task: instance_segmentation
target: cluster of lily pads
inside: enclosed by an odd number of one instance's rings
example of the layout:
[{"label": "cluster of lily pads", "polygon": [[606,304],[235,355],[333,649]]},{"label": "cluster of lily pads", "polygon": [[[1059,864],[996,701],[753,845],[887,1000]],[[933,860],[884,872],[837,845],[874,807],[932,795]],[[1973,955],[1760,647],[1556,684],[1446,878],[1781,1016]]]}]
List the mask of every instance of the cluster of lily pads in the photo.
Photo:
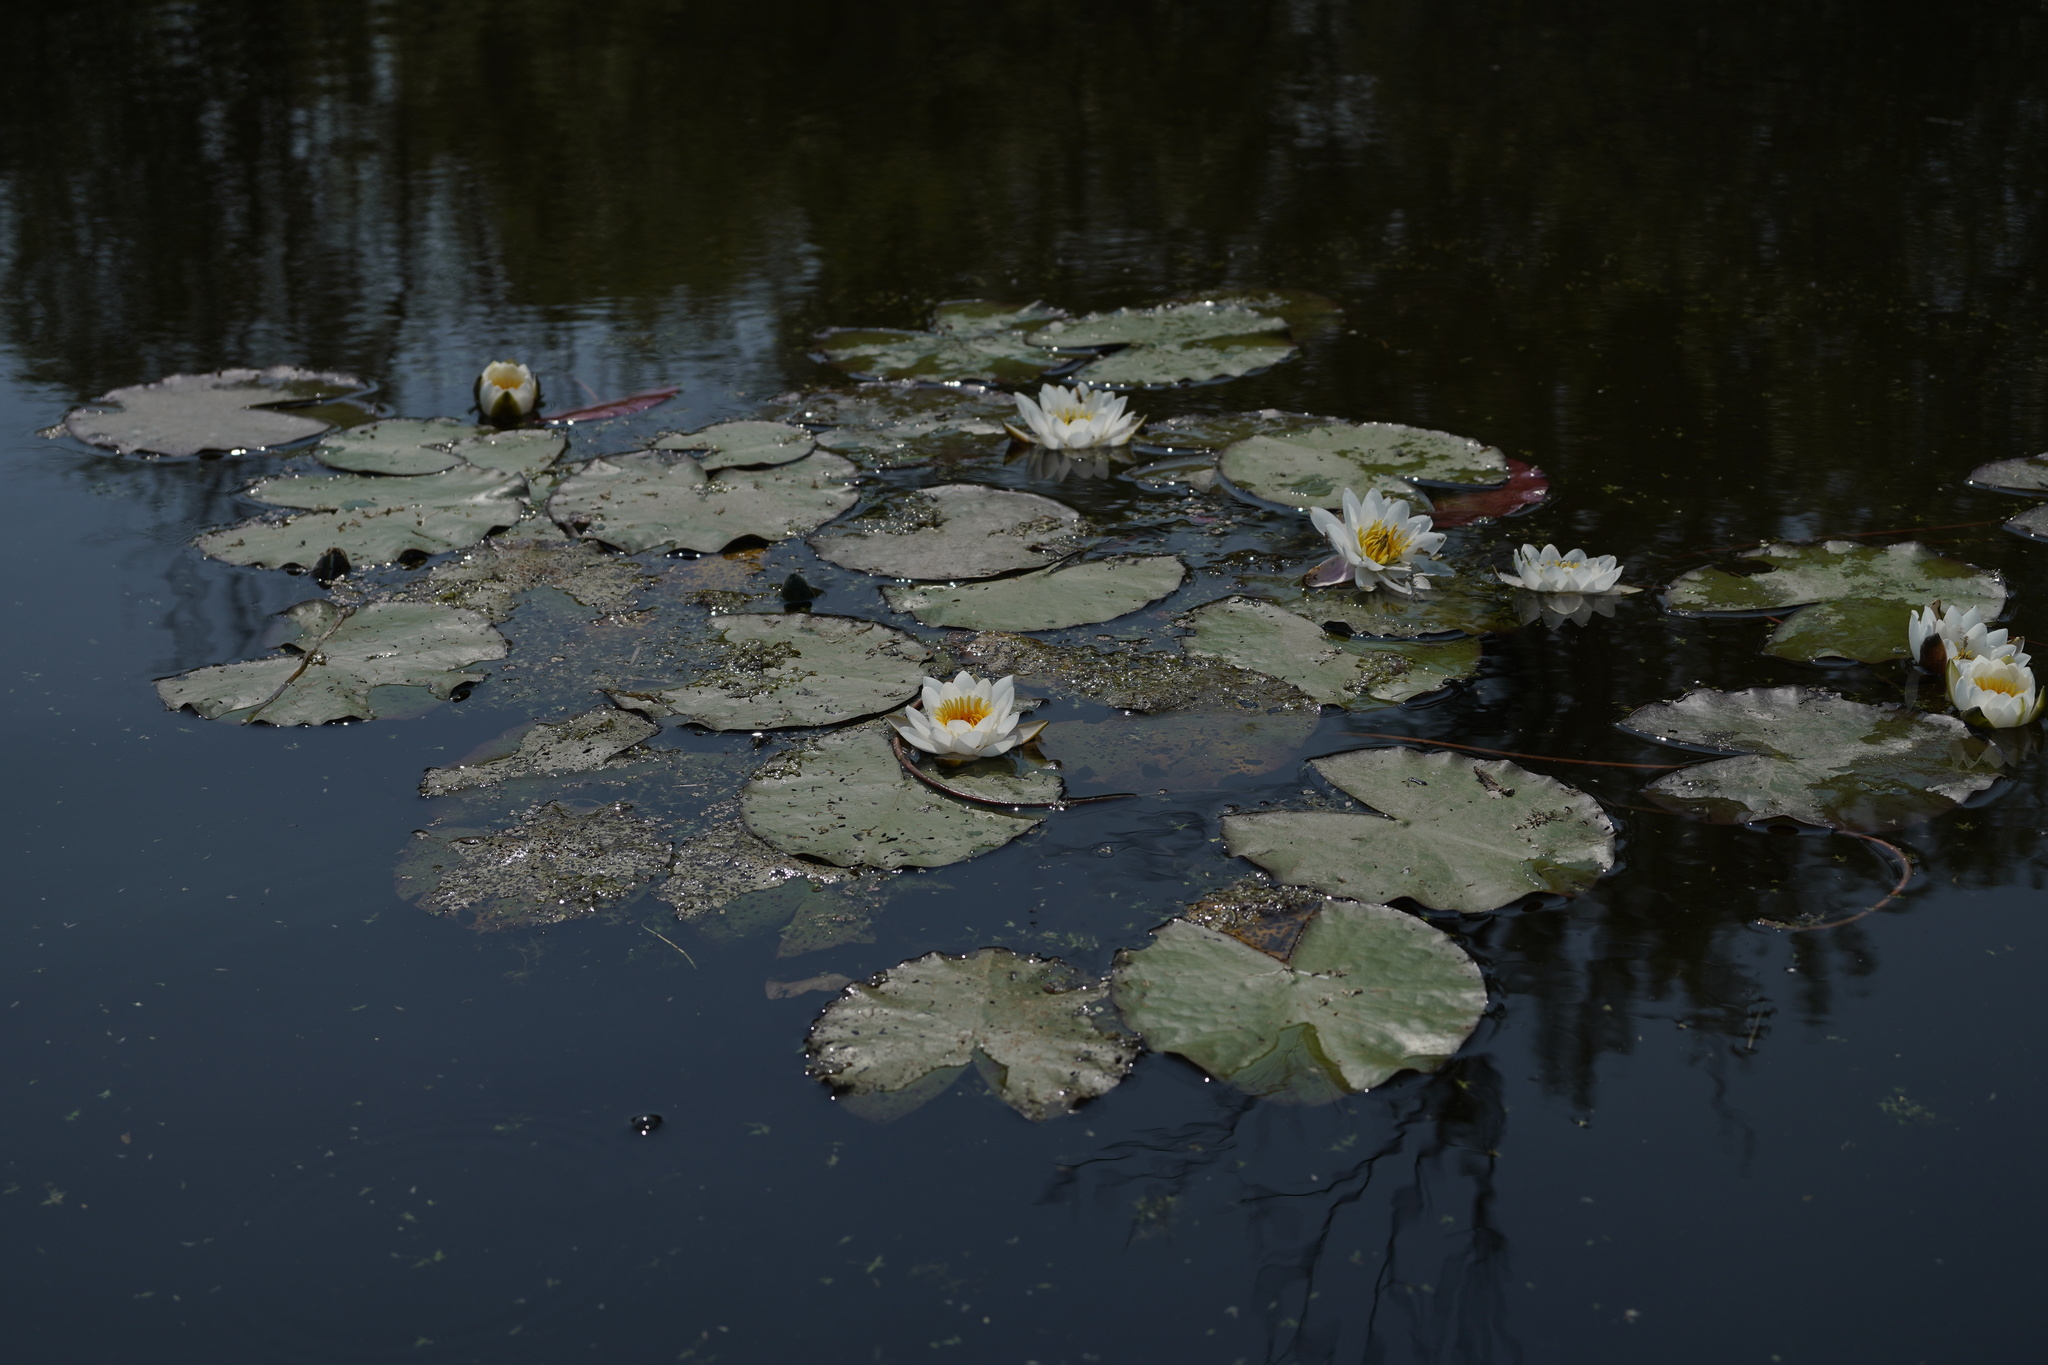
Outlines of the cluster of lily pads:
[{"label": "cluster of lily pads", "polygon": [[[1584,626],[1635,592],[1611,557],[1489,541],[1489,527],[1544,498],[1543,473],[1475,440],[1402,425],[1261,410],[1146,421],[1120,389],[1216,380],[1276,362],[1336,314],[1324,301],[1275,291],[1070,318],[1045,307],[974,302],[942,306],[930,333],[830,330],[820,353],[860,382],[777,399],[752,417],[605,446],[608,421],[650,410],[667,392],[550,416],[526,367],[499,361],[477,380],[477,422],[377,414],[352,376],[281,369],[178,377],[111,393],[67,417],[64,431],[119,452],[171,456],[276,452],[307,466],[254,481],[247,496],[280,511],[199,536],[197,552],[229,564],[304,573],[326,590],[286,612],[288,636],[269,657],[204,666],[157,683],[165,704],[220,721],[281,725],[360,721],[552,675],[584,711],[522,728],[492,751],[425,774],[420,791],[441,811],[400,860],[399,889],[426,909],[493,925],[553,923],[619,906],[648,888],[713,938],[763,915],[783,922],[785,950],[860,940],[869,908],[895,872],[956,864],[1012,843],[1079,801],[1062,774],[1127,761],[1150,781],[1202,783],[1186,751],[1264,771],[1293,761],[1320,712],[1411,705],[1477,673],[1485,637],[1525,625]],[[1008,946],[918,957],[846,987],[810,1031],[812,1072],[876,1114],[902,1112],[976,1065],[1004,1102],[1039,1119],[1113,1088],[1143,1048],[1174,1053],[1248,1092],[1316,1102],[1442,1064],[1473,1030],[1488,1000],[1479,966],[1431,916],[1476,915],[1584,891],[1615,866],[1615,827],[1594,796],[1505,759],[1396,746],[1329,754],[1308,765],[1324,786],[1291,807],[1224,814],[1217,837],[1244,874],[1188,906],[1100,977]],[[1934,816],[1992,785],[2008,755],[1950,714],[1854,702],[1817,687],[1695,691],[1639,708],[1620,723],[1635,736],[1707,754],[1647,786],[1661,807],[1724,824],[1778,820],[1874,834]],[[1998,577],[1909,544],[1830,542],[1745,551],[1760,572],[1695,569],[1668,585],[1663,603],[1678,615],[1770,615],[1769,653],[1807,661],[1910,659],[1947,675],[1959,711],[1996,728],[2040,711],[2024,652],[1989,624],[2005,603]],[[778,587],[759,571],[763,547],[798,547],[866,584],[853,614],[824,614],[799,574]],[[1014,482],[1116,478],[1139,508],[1116,526]],[[664,722],[762,738],[765,751],[707,755],[649,746]],[[541,599],[570,618],[552,654],[515,647],[497,628]],[[1023,717],[1048,697],[1116,707],[1113,721],[1045,725]],[[1026,384],[1058,371],[1076,383],[1012,396],[983,381]],[[507,796],[523,804],[507,823],[488,804]]]}]

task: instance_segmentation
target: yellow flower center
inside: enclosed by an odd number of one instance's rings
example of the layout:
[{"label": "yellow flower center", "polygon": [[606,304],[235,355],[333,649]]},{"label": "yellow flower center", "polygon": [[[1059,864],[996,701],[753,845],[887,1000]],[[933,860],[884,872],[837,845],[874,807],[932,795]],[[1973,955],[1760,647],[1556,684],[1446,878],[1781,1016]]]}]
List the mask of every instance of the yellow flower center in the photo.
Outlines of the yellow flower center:
[{"label": "yellow flower center", "polygon": [[2025,690],[2017,678],[1993,675],[1986,677],[1981,677],[1976,680],[1979,690],[2017,697],[2021,696]]},{"label": "yellow flower center", "polygon": [[988,718],[993,713],[989,703],[977,697],[968,696],[950,699],[942,702],[934,714],[933,719],[936,724],[944,725],[954,721],[962,721],[971,727]]},{"label": "yellow flower center", "polygon": [[1386,565],[1399,561],[1406,552],[1413,539],[1405,530],[1383,521],[1377,521],[1357,532],[1361,554],[1376,564]]}]

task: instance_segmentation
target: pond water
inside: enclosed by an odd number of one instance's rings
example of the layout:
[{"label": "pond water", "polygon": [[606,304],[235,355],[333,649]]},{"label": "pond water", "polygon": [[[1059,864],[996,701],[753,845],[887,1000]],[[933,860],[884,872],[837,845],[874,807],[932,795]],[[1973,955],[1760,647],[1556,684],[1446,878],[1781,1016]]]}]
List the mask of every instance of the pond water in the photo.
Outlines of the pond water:
[{"label": "pond water", "polygon": [[[1972,467],[2048,446],[2048,299],[2041,290],[2048,125],[2040,6],[1136,3],[1127,5],[244,4],[69,5],[22,21],[0,79],[0,424],[16,510],[5,553],[8,893],[0,930],[0,1222],[16,1361],[945,1360],[1027,1362],[1941,1361],[2019,1357],[2041,1258],[2026,1144],[2046,1118],[2030,995],[2043,927],[2044,762],[2025,749],[1962,807],[1888,835],[1915,869],[1902,896],[1884,850],[1841,833],[1698,823],[1656,807],[1637,768],[1687,758],[1614,728],[1633,709],[1702,687],[1823,686],[1865,702],[1898,702],[1907,669],[1764,656],[1769,621],[1675,617],[1648,591],[1585,623],[1488,636],[1476,676],[1405,707],[1322,714],[1232,767],[1178,734],[1171,778],[1127,756],[1074,791],[1146,789],[1133,799],[1067,808],[1017,843],[951,867],[901,873],[836,933],[684,922],[648,889],[562,923],[483,931],[400,898],[393,870],[422,827],[503,826],[514,800],[441,809],[417,784],[526,722],[582,712],[691,606],[601,629],[548,589],[500,623],[512,649],[464,699],[362,724],[243,727],[164,709],[154,679],[266,654],[283,608],[324,593],[314,578],[201,557],[192,539],[265,510],[242,491],[305,455],[142,460],[39,434],[99,393],[177,373],[285,363],[364,376],[385,413],[462,416],[484,360],[524,358],[558,407],[677,385],[666,406],[573,432],[573,460],[849,385],[811,355],[821,327],[918,327],[948,298],[1040,299],[1078,314],[1209,290],[1310,289],[1344,309],[1291,358],[1246,378],[1132,394],[1150,419],[1275,409],[1456,431],[1548,472],[1547,502],[1445,548],[1483,578],[1523,539],[1616,554],[1646,588],[1765,540],[1907,540],[2006,576],[2014,632],[2047,631],[2048,548],[1999,527],[2027,502],[1965,485]],[[1329,799],[1307,762],[1386,733],[1507,751],[1599,798],[1619,832],[1618,866],[1583,894],[1433,918],[1484,970],[1488,1011],[1449,1064],[1319,1106],[1257,1100],[1159,1052],[1073,1115],[1028,1123],[971,1074],[912,1114],[876,1123],[806,1076],[803,1042],[835,987],[924,953],[1006,945],[1099,974],[1198,894],[1252,871],[1217,842],[1227,812]],[[1240,572],[1299,573],[1319,556],[1304,518],[1210,492],[1159,493],[1003,456],[1000,441],[945,477],[1039,492],[1196,571],[1164,604],[1055,641],[1163,628]],[[800,572],[828,610],[944,639],[793,538],[730,566],[749,593]],[[745,770],[790,742],[663,723],[670,785]],[[1046,747],[1114,710],[1055,697]],[[869,474],[863,496],[939,481],[929,468]]]}]

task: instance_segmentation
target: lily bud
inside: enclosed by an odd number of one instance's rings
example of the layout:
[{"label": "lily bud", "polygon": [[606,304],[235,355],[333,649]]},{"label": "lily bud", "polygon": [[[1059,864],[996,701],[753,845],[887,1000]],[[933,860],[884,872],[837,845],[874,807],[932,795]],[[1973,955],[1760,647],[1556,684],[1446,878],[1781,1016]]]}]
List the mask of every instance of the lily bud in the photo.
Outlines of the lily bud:
[{"label": "lily bud", "polygon": [[532,415],[539,405],[540,393],[538,381],[526,365],[509,361],[497,361],[486,366],[475,385],[476,406],[487,422],[500,427],[516,426]]}]

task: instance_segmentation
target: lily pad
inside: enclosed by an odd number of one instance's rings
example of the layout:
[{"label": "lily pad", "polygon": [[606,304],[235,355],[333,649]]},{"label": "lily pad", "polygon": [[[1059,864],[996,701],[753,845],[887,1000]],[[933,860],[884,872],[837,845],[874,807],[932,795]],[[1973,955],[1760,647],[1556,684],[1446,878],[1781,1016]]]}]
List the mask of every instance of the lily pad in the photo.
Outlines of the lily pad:
[{"label": "lily pad", "polygon": [[388,419],[336,432],[325,439],[311,452],[331,468],[365,474],[400,475],[430,474],[450,469],[464,461],[449,448],[453,443],[484,434],[488,430],[449,418],[425,419]]},{"label": "lily pad", "polygon": [[821,359],[861,378],[888,380],[917,379],[943,381],[986,380],[1001,383],[1026,383],[1051,370],[1073,364],[1073,357],[1060,356],[1032,344],[1033,331],[1061,314],[1041,304],[1020,305],[968,299],[939,306],[931,330],[831,328],[817,334]]},{"label": "lily pad", "polygon": [[1403,484],[1496,485],[1510,475],[1506,458],[1499,450],[1470,439],[1396,423],[1335,423],[1277,436],[1255,435],[1230,445],[1219,457],[1218,469],[1233,486],[1250,497],[1299,509],[1340,507],[1345,488],[1362,495],[1374,488],[1399,490]]},{"label": "lily pad", "polygon": [[496,623],[511,618],[523,594],[542,587],[554,588],[590,611],[613,614],[631,611],[638,604],[638,594],[656,583],[656,577],[634,561],[587,542],[564,541],[533,530],[550,524],[537,522],[493,538],[458,559],[438,565],[396,594],[396,600],[431,601],[478,611]]},{"label": "lily pad", "polygon": [[2048,540],[2048,503],[2033,507],[2006,522],[2003,529],[2019,535],[2038,540]]},{"label": "lily pad", "polygon": [[810,431],[781,422],[761,421],[732,421],[707,427],[699,431],[665,436],[655,442],[654,449],[703,452],[696,460],[705,472],[740,467],[769,467],[788,464],[809,454],[816,444]]},{"label": "lily pad", "polygon": [[1874,663],[1908,656],[1906,624],[1909,612],[1924,604],[1853,598],[1820,603],[1794,612],[1773,630],[1764,652],[1774,656],[1807,662],[1852,661]]},{"label": "lily pad", "polygon": [[1172,594],[1186,577],[1186,568],[1175,556],[1120,556],[1068,564],[1008,578],[960,585],[885,586],[883,593],[892,609],[912,614],[923,624],[980,630],[1039,631],[1106,622]]},{"label": "lily pad", "polygon": [[849,484],[856,471],[850,462],[826,452],[816,452],[786,465],[761,470],[725,469],[708,475],[694,459],[662,452],[649,451],[591,461],[557,488],[548,505],[549,514],[561,525],[629,552],[657,549],[719,550],[744,536],[774,541],[813,530],[853,506],[858,499]]},{"label": "lily pad", "polygon": [[189,456],[210,452],[238,453],[282,446],[315,437],[332,428],[332,422],[264,405],[314,402],[361,391],[365,386],[355,376],[280,366],[267,369],[232,369],[196,375],[174,375],[153,383],[116,389],[69,413],[65,420],[66,430],[77,439],[125,454]]},{"label": "lily pad", "polygon": [[227,563],[271,568],[315,566],[329,550],[340,550],[355,567],[430,555],[473,545],[492,532],[518,523],[527,508],[517,495],[521,482],[495,471],[459,467],[442,473],[405,477],[346,474],[278,478],[257,483],[247,496],[280,506],[309,509],[306,514],[275,522],[260,519],[200,536],[195,543],[204,554]]},{"label": "lily pad", "polygon": [[1996,755],[1958,719],[1898,707],[1861,704],[1820,689],[1781,687],[1737,691],[1697,690],[1677,700],[1639,708],[1620,725],[1657,742],[1738,755],[1707,762],[1660,777],[1646,791],[1663,806],[1715,823],[1742,823],[1783,817],[1816,826],[1875,833],[1918,823],[1954,807],[1996,781]]},{"label": "lily pad", "polygon": [[778,849],[839,866],[862,866],[886,869],[908,866],[934,867],[962,861],[998,847],[1038,826],[1039,818],[955,800],[939,794],[903,772],[880,723],[834,732],[769,762],[741,794],[741,809],[748,828]]},{"label": "lily pad", "polygon": [[381,687],[425,688],[435,698],[449,699],[458,687],[483,680],[484,674],[467,671],[469,664],[505,656],[509,648],[501,635],[477,614],[439,605],[383,602],[351,611],[320,599],[301,603],[284,612],[295,632],[279,657],[202,668],[157,682],[158,695],[171,710],[189,707],[203,718],[288,725],[374,718],[379,713],[374,689]]},{"label": "lily pad", "polygon": [[1255,436],[1284,437],[1323,427],[1343,425],[1341,418],[1289,412],[1276,409],[1264,409],[1255,411],[1187,414],[1149,422],[1132,443],[1139,448],[1164,454],[1207,451],[1216,453],[1231,445]]},{"label": "lily pad", "polygon": [[947,645],[964,665],[995,678],[1007,675],[1124,710],[1145,713],[1184,711],[1243,714],[1285,708],[1315,714],[1320,707],[1297,688],[1266,675],[1247,671],[1221,661],[1127,647],[1105,649],[1087,644],[1056,644],[1014,634],[987,631]]},{"label": "lily pad", "polygon": [[[678,920],[703,923],[744,898],[786,891],[798,886],[827,885],[843,882],[859,874],[843,868],[822,866],[788,854],[757,837],[736,819],[724,819],[678,843],[672,876],[655,894],[675,907]],[[731,920],[715,920],[720,929],[736,928],[750,907],[737,908]],[[795,905],[781,916],[761,927],[770,928],[787,921]],[[714,937],[739,937],[741,932],[714,932]]]},{"label": "lily pad", "polygon": [[1122,349],[1087,364],[1076,376],[1092,384],[1117,387],[1158,386],[1234,377],[1276,364],[1295,351],[1284,319],[1235,304],[1197,301],[1093,314],[1070,320],[1049,322],[1032,333],[1032,342],[1052,349],[1089,351],[1114,346]]},{"label": "lily pad", "polygon": [[968,484],[946,484],[908,492],[882,509],[883,515],[862,518],[811,537],[810,544],[824,559],[847,568],[876,575],[917,580],[968,580],[1047,565],[1068,551],[1081,514],[1066,505],[1035,494]]},{"label": "lily pad", "polygon": [[2029,493],[2048,493],[2048,455],[2038,455],[2031,457],[1996,461],[1981,465],[1970,473],[1969,482],[1977,486],[1996,490]]},{"label": "lily pad", "polygon": [[1431,590],[1406,597],[1384,591],[1362,592],[1352,586],[1305,588],[1298,574],[1284,577],[1247,576],[1240,581],[1290,611],[1318,624],[1337,623],[1359,636],[1409,639],[1452,634],[1480,635],[1513,631],[1518,625],[1514,592],[1491,574],[1472,572],[1432,580]]},{"label": "lily pad", "polygon": [[805,613],[784,615],[744,614],[716,618],[713,623],[725,645],[724,657],[685,687],[613,693],[618,704],[659,716],[678,716],[715,730],[753,730],[838,723],[889,710],[914,698],[931,665],[931,650],[912,637],[873,621]]},{"label": "lily pad", "polygon": [[817,1018],[807,1044],[811,1072],[842,1096],[863,1097],[905,1092],[934,1075],[982,1061],[992,1089],[1007,1105],[1034,1122],[1055,1117],[1115,1087],[1128,1071],[1138,1051],[1136,1040],[1114,1028],[1107,1005],[1107,983],[1085,977],[1060,960],[1021,955],[1004,948],[986,948],[959,958],[936,952],[901,964],[849,989]]},{"label": "lily pad", "polygon": [[1187,920],[1170,920],[1142,950],[1120,952],[1112,977],[1116,1005],[1150,1048],[1184,1056],[1210,1074],[1254,1094],[1313,1104],[1373,1088],[1403,1070],[1432,1071],[1451,1058],[1475,1029],[1488,1000],[1479,967],[1448,936],[1421,920],[1380,905],[1332,900],[1312,918],[1286,963],[1231,937]]},{"label": "lily pad", "polygon": [[1176,302],[1202,302],[1220,306],[1234,306],[1281,318],[1297,342],[1328,331],[1340,324],[1344,316],[1342,307],[1326,296],[1301,289],[1268,287],[1255,289],[1212,291],[1186,296]]},{"label": "lily pad", "polygon": [[1880,547],[1833,539],[1820,544],[1768,544],[1742,554],[1741,558],[1771,566],[1762,572],[1742,576],[1717,567],[1694,569],[1677,578],[1666,592],[1666,607],[1680,614],[1753,613],[1839,600],[1891,601],[1897,605],[1903,641],[1905,612],[1936,599],[1960,608],[1983,607],[1990,616],[2002,609],[2007,592],[1999,574],[1935,554],[1914,541]]},{"label": "lily pad", "polygon": [[536,723],[526,730],[513,751],[476,762],[428,770],[419,786],[422,796],[437,797],[468,789],[497,785],[513,778],[583,772],[598,768],[657,733],[660,726],[640,715],[611,708],[598,708],[559,723]]},{"label": "lily pad", "polygon": [[1320,702],[1360,710],[1401,703],[1477,673],[1481,650],[1478,640],[1464,639],[1437,642],[1333,637],[1299,614],[1270,602],[1234,597],[1200,607],[1184,618],[1195,634],[1181,642],[1188,654],[1211,657],[1280,679]]},{"label": "lily pad", "polygon": [[1014,400],[1002,392],[971,384],[883,383],[862,384],[850,391],[809,393],[781,411],[787,420],[827,429],[818,433],[816,443],[872,469],[895,469],[991,454],[1005,448],[1009,439],[1002,423],[1017,416]]},{"label": "lily pad", "polygon": [[1519,460],[1509,458],[1505,461],[1509,471],[1507,481],[1498,487],[1473,491],[1446,493],[1434,498],[1430,510],[1434,529],[1442,530],[1483,523],[1518,514],[1544,502],[1549,497],[1549,480],[1544,471]]},{"label": "lily pad", "polygon": [[400,860],[396,878],[398,894],[430,912],[447,916],[467,912],[479,929],[543,926],[586,916],[610,902],[620,902],[668,867],[672,851],[659,823],[634,816],[629,805],[606,806],[584,813],[550,802],[529,812],[508,830],[422,830]]},{"label": "lily pad", "polygon": [[552,465],[567,448],[567,437],[559,431],[540,429],[520,429],[482,434],[460,441],[452,452],[474,467],[531,478]]},{"label": "lily pad", "polygon": [[1505,760],[1480,760],[1449,752],[1421,753],[1403,747],[1354,751],[1316,760],[1311,765],[1328,781],[1379,814],[1332,811],[1282,811],[1224,817],[1223,834],[1228,852],[1250,859],[1283,882],[1380,903],[1404,896],[1432,909],[1480,914],[1533,894],[1576,895],[1614,866],[1614,828],[1592,796]]}]

